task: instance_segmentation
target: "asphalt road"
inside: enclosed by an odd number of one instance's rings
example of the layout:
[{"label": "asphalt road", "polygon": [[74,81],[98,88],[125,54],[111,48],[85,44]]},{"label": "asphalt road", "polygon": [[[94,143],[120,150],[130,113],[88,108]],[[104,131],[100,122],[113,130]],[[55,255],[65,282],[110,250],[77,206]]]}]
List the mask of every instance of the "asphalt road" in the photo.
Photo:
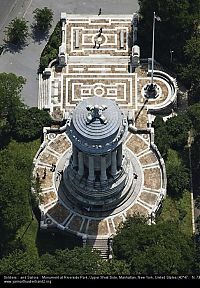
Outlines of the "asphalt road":
[{"label": "asphalt road", "polygon": [[1,21],[0,28],[1,29],[5,22],[7,17],[11,11],[13,6],[14,5],[16,0],[0,0],[0,17]]},{"label": "asphalt road", "polygon": [[[102,1],[94,0],[83,0],[85,1],[77,0],[0,0],[0,45],[3,44],[4,33],[3,32],[10,21],[16,17],[25,17],[25,19],[29,21],[30,26],[33,22],[33,15],[32,13],[35,8],[42,8],[46,6],[50,8],[54,11],[54,23],[51,32],[59,20],[61,11],[70,14],[97,14],[100,7],[102,10],[102,14],[131,14],[135,12],[139,9],[138,0],[100,0]],[[26,84],[22,92],[22,96],[26,104],[30,106],[37,106],[37,97],[38,87],[37,70],[38,68],[40,55],[46,44],[45,40],[39,43],[34,41],[31,36],[30,36],[27,42],[27,46],[22,50],[17,52],[4,51],[0,58],[0,72],[12,72],[18,75],[23,75],[26,79]]]},{"label": "asphalt road", "polygon": [[0,42],[1,44],[3,37],[4,39],[4,32],[5,28],[9,23],[10,21],[16,17],[24,16],[23,15],[24,13],[29,4],[30,4],[31,0],[0,0]]}]

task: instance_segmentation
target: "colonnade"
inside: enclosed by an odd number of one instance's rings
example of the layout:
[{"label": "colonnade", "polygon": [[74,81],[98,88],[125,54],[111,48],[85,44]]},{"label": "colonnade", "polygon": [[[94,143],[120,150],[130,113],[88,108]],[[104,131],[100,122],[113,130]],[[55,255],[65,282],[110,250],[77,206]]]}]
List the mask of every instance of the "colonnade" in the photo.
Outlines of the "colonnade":
[{"label": "colonnade", "polygon": [[[95,173],[97,171],[101,173],[100,174],[100,181],[102,182],[107,181],[108,177],[107,173],[106,160],[106,156],[108,155],[100,155],[100,169],[99,171],[96,169],[95,171],[95,161],[97,161],[96,156],[92,155],[88,155],[88,180],[91,181],[95,181],[96,176]],[[115,177],[118,171],[122,164],[122,143],[121,145],[117,147],[118,148],[106,154],[110,153],[111,159],[110,172],[113,177]],[[78,174],[78,175],[82,177],[85,173],[84,156],[84,152],[80,151],[73,145],[73,152],[72,161],[73,168],[77,168]]]}]

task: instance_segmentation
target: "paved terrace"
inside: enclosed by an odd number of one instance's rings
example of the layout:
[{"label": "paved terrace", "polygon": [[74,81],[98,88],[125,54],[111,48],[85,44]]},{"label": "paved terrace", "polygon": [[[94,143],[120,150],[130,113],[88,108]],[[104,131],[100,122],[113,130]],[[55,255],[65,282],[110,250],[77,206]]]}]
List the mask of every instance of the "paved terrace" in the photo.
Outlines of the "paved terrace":
[{"label": "paved terrace", "polygon": [[[60,176],[59,171],[64,169],[64,166],[71,148],[71,143],[65,133],[56,135],[51,133],[46,138],[46,147],[39,152],[35,159],[34,177],[38,176],[41,182],[40,207],[44,214],[43,223],[43,227],[58,227],[63,230],[67,230],[80,236],[86,235],[90,238],[94,238],[98,237],[107,239],[116,232],[118,227],[127,217],[138,213],[147,216],[152,215],[156,210],[158,205],[165,194],[165,186],[163,168],[157,155],[151,147],[151,134],[142,134],[138,135],[130,133],[127,137],[126,144],[136,162],[135,167],[136,171],[139,176],[135,183],[134,198],[130,198],[120,206],[106,215],[92,215],[87,211],[80,207],[73,207],[63,192],[63,189],[66,189]],[[56,164],[56,168],[54,172],[51,171],[52,164]]]},{"label": "paved terrace", "polygon": [[[67,65],[63,68],[52,66],[50,77],[45,77],[39,76],[39,87],[38,104],[39,108],[49,107],[53,117],[57,119],[62,118],[65,111],[73,109],[79,101],[95,95],[108,98],[116,101],[122,109],[127,109],[132,110],[137,117],[136,125],[139,128],[147,126],[147,111],[150,109],[161,108],[170,102],[172,95],[171,86],[165,78],[155,74],[154,81],[159,88],[159,96],[155,99],[149,99],[147,104],[144,94],[144,86],[151,81],[147,71],[138,67],[134,73],[130,73],[130,60],[132,41],[133,43],[131,23],[133,15],[111,15],[107,16],[79,15],[67,15],[67,20],[64,31],[63,37],[66,50]],[[103,29],[99,38],[99,29]]]},{"label": "paved terrace", "polygon": [[[131,32],[130,20],[132,19],[132,14],[128,17],[125,15],[103,15],[97,16],[71,15],[67,15],[67,22],[65,27],[66,35],[66,52],[68,56],[94,56],[102,55],[106,54],[112,56],[129,56],[130,51],[129,50],[128,41],[129,37],[128,37]],[[120,36],[122,32],[124,40],[121,45]],[[102,29],[101,37],[99,35],[99,30]]]}]

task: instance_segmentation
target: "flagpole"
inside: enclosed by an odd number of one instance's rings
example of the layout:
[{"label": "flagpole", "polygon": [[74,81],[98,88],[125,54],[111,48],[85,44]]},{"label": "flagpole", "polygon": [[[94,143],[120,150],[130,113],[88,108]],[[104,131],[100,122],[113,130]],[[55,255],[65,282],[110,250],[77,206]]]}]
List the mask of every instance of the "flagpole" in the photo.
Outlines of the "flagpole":
[{"label": "flagpole", "polygon": [[153,26],[152,41],[152,64],[151,79],[151,86],[153,86],[153,79],[154,65],[154,45],[155,31],[155,11],[153,14]]}]

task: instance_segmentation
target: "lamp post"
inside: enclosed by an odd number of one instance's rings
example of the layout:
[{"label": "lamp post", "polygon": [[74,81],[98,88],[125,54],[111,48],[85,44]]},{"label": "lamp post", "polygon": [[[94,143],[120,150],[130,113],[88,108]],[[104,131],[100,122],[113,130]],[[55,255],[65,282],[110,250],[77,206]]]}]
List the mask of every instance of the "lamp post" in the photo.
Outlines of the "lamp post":
[{"label": "lamp post", "polygon": [[145,93],[147,98],[155,98],[157,95],[157,89],[156,84],[153,83],[154,66],[154,61],[155,41],[155,20],[161,21],[160,17],[158,15],[157,17],[154,11],[153,13],[153,24],[152,41],[152,56],[151,75],[151,81],[150,83],[146,85],[145,89],[146,91]]},{"label": "lamp post", "polygon": [[170,63],[172,63],[173,59],[173,53],[174,51],[170,49]]},{"label": "lamp post", "polygon": [[152,40],[152,62],[151,77],[151,86],[153,86],[153,78],[154,64],[154,45],[155,39],[154,41],[155,37],[155,11],[153,14],[153,25]]}]

